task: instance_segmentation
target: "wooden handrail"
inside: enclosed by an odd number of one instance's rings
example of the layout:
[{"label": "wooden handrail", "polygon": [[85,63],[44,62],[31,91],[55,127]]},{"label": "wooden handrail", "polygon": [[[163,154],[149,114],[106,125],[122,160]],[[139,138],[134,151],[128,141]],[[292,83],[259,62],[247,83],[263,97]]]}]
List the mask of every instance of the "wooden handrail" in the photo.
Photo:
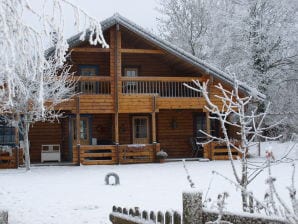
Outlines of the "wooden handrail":
[{"label": "wooden handrail", "polygon": [[202,77],[161,77],[143,76],[140,76],[136,77],[121,77],[120,81],[163,81],[167,82],[171,81],[180,82],[189,82],[193,80],[206,81],[206,79]]},{"label": "wooden handrail", "polygon": [[73,76],[75,80],[84,81],[110,81],[112,80],[111,76]]},{"label": "wooden handrail", "polygon": [[[163,77],[145,76],[140,76],[138,77],[121,77],[120,80],[123,81],[169,81],[184,82],[188,82],[193,80],[206,81],[206,78],[202,77]],[[84,81],[112,81],[112,77],[110,76],[73,76],[75,80]]]}]

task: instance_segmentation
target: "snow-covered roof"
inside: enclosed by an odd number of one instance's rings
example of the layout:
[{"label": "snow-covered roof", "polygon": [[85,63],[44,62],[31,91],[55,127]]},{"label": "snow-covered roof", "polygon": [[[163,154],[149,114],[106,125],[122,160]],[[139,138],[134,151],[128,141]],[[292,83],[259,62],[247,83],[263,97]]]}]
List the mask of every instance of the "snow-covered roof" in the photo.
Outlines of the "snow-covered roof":
[{"label": "snow-covered roof", "polygon": [[[219,79],[229,84],[233,84],[233,78],[229,75],[220,70],[213,66],[203,61],[187,52],[176,46],[160,38],[131,21],[117,13],[112,16],[106,19],[101,22],[102,29],[105,30],[117,24],[118,24],[124,27],[156,45],[162,49],[184,60],[193,65],[197,66],[202,69],[208,74],[210,74]],[[266,98],[266,96],[255,89],[249,86],[242,82],[240,85],[240,89],[252,96],[262,100]],[[81,43],[80,37],[82,32],[68,39],[69,47],[74,47]],[[50,54],[54,49],[49,49],[46,54]]]}]

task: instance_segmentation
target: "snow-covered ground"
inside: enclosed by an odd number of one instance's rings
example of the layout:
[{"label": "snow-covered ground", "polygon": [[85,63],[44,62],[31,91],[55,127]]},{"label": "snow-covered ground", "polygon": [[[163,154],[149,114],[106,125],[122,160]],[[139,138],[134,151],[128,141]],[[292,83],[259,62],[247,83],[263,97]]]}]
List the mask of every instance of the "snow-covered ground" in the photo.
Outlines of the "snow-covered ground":
[{"label": "snow-covered ground", "polygon": [[[0,170],[0,209],[7,209],[9,213],[9,224],[79,224],[88,223],[92,224],[109,223],[108,216],[113,205],[132,207],[138,206],[142,209],[153,210],[182,210],[182,192],[189,188],[182,162],[170,162],[161,164],[118,165],[108,166],[52,167],[33,167],[31,172],[26,172],[22,169],[14,170]],[[211,188],[207,197],[215,198],[218,193],[228,191],[230,195],[227,202],[229,211],[241,211],[240,194],[235,188],[220,177],[211,175],[213,169],[233,179],[229,161],[222,161],[200,162],[194,161],[186,163],[189,171],[198,189],[206,193],[211,181]],[[277,177],[277,187],[285,201],[289,202],[288,194],[285,187],[290,185],[291,167],[289,163],[283,163],[273,167],[274,176]],[[271,148],[278,160],[293,143],[280,144],[276,143],[264,143],[262,147],[262,153],[267,148]],[[262,199],[266,188],[264,181],[265,171],[252,183],[250,187],[258,198]],[[120,174],[120,186],[105,186],[104,181],[105,175],[111,171]],[[297,146],[288,156],[295,159],[297,150]],[[262,158],[254,158],[253,161],[262,161]]]}]

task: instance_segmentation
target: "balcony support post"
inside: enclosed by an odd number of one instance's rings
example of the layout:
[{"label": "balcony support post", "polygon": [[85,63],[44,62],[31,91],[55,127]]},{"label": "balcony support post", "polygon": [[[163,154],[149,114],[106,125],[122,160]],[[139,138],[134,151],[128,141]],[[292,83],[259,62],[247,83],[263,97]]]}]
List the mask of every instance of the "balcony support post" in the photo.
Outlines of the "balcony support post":
[{"label": "balcony support post", "polygon": [[76,108],[76,147],[78,155],[78,161],[77,165],[80,166],[81,162],[80,159],[81,161],[80,154],[80,128],[81,130],[80,123],[80,96],[77,97]]}]

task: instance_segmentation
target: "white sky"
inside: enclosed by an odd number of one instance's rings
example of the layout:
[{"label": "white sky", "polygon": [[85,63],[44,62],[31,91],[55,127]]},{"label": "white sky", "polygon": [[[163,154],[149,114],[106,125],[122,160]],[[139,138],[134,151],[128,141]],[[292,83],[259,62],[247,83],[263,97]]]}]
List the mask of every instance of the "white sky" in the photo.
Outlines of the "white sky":
[{"label": "white sky", "polygon": [[[111,16],[117,12],[123,16],[131,20],[137,24],[149,30],[153,31],[157,31],[156,26],[156,18],[158,14],[156,7],[158,7],[158,0],[68,0],[78,6],[85,11],[91,16],[101,21]],[[64,20],[65,28],[65,33],[67,38],[77,32],[73,28],[69,28],[73,26],[73,15],[70,11],[66,12]],[[29,0],[29,2],[33,8],[38,9],[40,6],[41,0]],[[32,22],[34,25],[36,17],[33,21],[33,19],[28,16],[30,23]]]}]

